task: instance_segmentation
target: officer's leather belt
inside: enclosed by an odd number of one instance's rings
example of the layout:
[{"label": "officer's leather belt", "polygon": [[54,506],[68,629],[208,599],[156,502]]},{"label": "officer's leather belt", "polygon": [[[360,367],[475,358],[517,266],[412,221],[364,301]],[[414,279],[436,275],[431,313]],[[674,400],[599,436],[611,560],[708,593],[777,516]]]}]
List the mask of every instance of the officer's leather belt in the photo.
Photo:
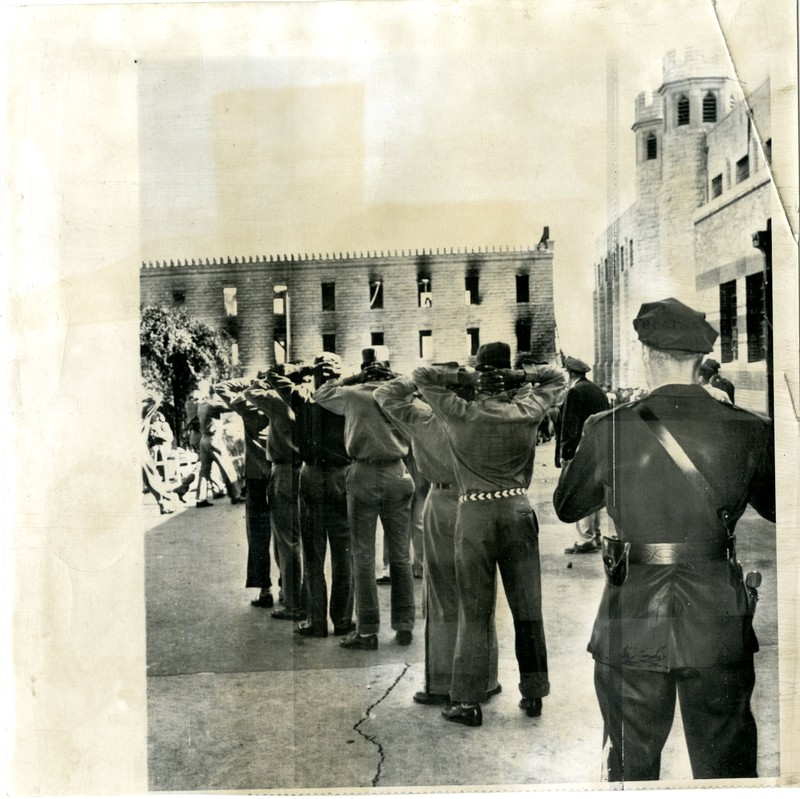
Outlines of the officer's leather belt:
[{"label": "officer's leather belt", "polygon": [[673,565],[691,562],[720,560],[727,559],[729,552],[726,541],[710,540],[706,541],[667,543],[631,543],[628,562],[646,565]]},{"label": "officer's leather belt", "polygon": [[437,489],[442,490],[446,490],[452,488],[452,483],[437,483],[433,482],[435,483],[431,483],[431,487]]},{"label": "officer's leather belt", "polygon": [[389,459],[369,459],[353,458],[354,462],[373,465],[385,465],[397,463],[403,460],[399,458]]},{"label": "officer's leather belt", "polygon": [[491,501],[516,496],[527,495],[527,490],[520,487],[505,489],[487,492],[469,492],[459,496],[459,505],[471,501]]}]

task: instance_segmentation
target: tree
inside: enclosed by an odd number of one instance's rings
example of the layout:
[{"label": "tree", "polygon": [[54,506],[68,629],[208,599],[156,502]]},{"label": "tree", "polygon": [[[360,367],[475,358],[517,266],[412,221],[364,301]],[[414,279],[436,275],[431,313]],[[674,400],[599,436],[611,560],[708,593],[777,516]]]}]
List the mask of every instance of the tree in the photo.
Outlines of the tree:
[{"label": "tree", "polygon": [[157,391],[174,407],[173,428],[176,439],[180,440],[184,402],[200,381],[207,378],[215,382],[228,376],[230,368],[230,353],[232,338],[224,331],[215,329],[183,312],[163,307],[149,306],[142,310],[140,324],[140,350],[142,379],[146,388]]}]

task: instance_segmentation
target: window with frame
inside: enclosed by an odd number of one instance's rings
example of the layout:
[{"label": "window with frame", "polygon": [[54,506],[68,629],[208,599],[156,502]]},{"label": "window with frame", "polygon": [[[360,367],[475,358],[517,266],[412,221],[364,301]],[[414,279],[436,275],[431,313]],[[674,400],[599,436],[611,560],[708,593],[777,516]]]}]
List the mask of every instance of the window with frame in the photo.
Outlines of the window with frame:
[{"label": "window with frame", "polygon": [[323,333],[322,336],[322,347],[323,351],[332,353],[336,352],[336,333]]},{"label": "window with frame", "polygon": [[424,360],[433,360],[433,343],[432,330],[419,330],[419,357]]},{"label": "window with frame", "polygon": [[369,282],[369,305],[370,309],[383,309],[383,281],[376,279]]},{"label": "window with frame", "polygon": [[432,282],[429,274],[423,276],[419,276],[417,285],[418,289],[418,307],[423,308],[427,308],[432,307]]},{"label": "window with frame", "polygon": [[738,360],[738,332],[736,279],[719,285],[720,339],[721,363],[727,363]]},{"label": "window with frame", "polygon": [[225,287],[223,290],[223,300],[225,312],[227,316],[235,316],[238,314],[237,293],[237,287]]},{"label": "window with frame", "polygon": [[465,305],[475,305],[479,304],[479,277],[477,274],[465,275]]},{"label": "window with frame", "polygon": [[466,328],[466,350],[468,356],[475,356],[477,353],[480,346],[480,337],[479,328]]},{"label": "window with frame", "polygon": [[749,363],[765,360],[766,354],[766,325],[767,321],[765,317],[765,283],[763,271],[746,276],[746,314],[747,336],[747,358]]},{"label": "window with frame", "polygon": [[704,123],[713,123],[717,121],[717,99],[713,92],[708,91],[704,96],[702,106],[702,118]]},{"label": "window with frame", "polygon": [[657,138],[655,134],[651,133],[647,135],[645,142],[646,156],[646,160],[656,160],[658,152]]},{"label": "window with frame", "polygon": [[749,155],[746,155],[736,163],[736,182],[739,183],[749,178],[750,172]]},{"label": "window with frame", "polygon": [[677,101],[677,125],[680,126],[689,125],[690,121],[690,102],[688,97],[682,94]]},{"label": "window with frame", "polygon": [[516,277],[516,303],[530,303],[530,278],[529,274],[518,274]]},{"label": "window with frame", "polygon": [[516,344],[517,352],[522,352],[526,353],[531,351],[531,340],[532,326],[530,320],[518,320],[515,327],[516,339]]},{"label": "window with frame", "polygon": [[335,311],[336,307],[335,292],[335,283],[333,282],[321,283],[321,291],[322,311]]}]

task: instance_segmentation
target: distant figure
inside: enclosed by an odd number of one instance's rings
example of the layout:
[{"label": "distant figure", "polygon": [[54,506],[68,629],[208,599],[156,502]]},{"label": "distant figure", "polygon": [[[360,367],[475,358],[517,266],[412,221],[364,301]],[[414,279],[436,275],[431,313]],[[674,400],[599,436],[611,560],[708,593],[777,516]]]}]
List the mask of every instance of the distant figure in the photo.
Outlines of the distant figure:
[{"label": "distant figure", "polygon": [[[585,377],[591,369],[585,362],[573,357],[567,357],[564,362],[569,378],[569,388],[563,403],[556,431],[556,442],[555,463],[556,467],[566,467],[574,456],[582,435],[584,424],[590,416],[608,409],[608,402],[605,391]],[[572,546],[565,549],[565,554],[585,554],[600,551],[600,536],[601,511],[596,511],[577,521],[576,526],[578,539]]]},{"label": "distant figure", "polygon": [[[726,394],[731,404],[735,404],[735,392],[734,385],[728,380],[719,374],[720,366],[719,362],[713,359],[706,359],[700,366],[699,371],[698,382],[708,390],[711,387]],[[714,393],[710,391],[711,394],[719,399],[722,399]]]}]

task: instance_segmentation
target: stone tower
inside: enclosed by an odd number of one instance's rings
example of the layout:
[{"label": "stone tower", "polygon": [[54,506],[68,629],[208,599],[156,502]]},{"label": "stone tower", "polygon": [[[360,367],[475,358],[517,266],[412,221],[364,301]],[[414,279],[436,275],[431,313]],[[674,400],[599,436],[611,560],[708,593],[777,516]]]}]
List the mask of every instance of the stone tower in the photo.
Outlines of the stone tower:
[{"label": "stone tower", "polygon": [[[663,80],[652,106],[638,105],[634,129],[637,133],[637,154],[644,156],[637,165],[640,200],[646,209],[655,203],[658,246],[653,263],[656,273],[652,277],[652,288],[664,296],[672,295],[692,303],[695,298],[695,276],[693,230],[693,214],[706,200],[707,185],[706,164],[706,133],[727,113],[729,81],[722,66],[699,50],[687,49],[682,60],[678,60],[674,51],[668,52],[663,61]],[[655,142],[656,158],[649,158]]]}]

